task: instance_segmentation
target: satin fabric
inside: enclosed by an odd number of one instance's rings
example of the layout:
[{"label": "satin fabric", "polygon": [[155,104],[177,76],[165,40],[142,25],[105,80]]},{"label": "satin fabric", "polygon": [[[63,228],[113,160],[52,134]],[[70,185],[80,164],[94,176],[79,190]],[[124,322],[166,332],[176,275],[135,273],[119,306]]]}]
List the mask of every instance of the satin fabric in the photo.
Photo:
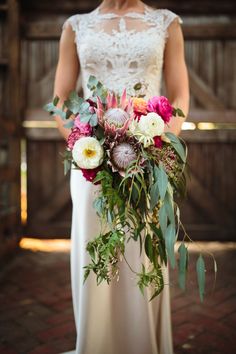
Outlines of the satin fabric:
[{"label": "satin fabric", "polygon": [[[146,292],[144,297],[136,284],[137,280],[123,259],[120,263],[120,276],[119,281],[113,281],[110,285],[103,283],[97,286],[95,275],[91,273],[83,285],[84,271],[83,267],[88,264],[90,259],[86,249],[86,243],[100,232],[100,222],[93,207],[93,201],[99,186],[95,186],[84,178],[80,170],[71,170],[71,191],[73,206],[71,241],[71,277],[73,306],[77,333],[76,350],[72,353],[79,354],[173,354],[172,341],[169,288],[168,269],[164,268],[165,284],[164,292],[149,303],[150,292]],[[140,257],[138,245],[131,239],[127,246],[125,255],[134,271],[139,271],[141,263],[147,261],[144,254]]]}]

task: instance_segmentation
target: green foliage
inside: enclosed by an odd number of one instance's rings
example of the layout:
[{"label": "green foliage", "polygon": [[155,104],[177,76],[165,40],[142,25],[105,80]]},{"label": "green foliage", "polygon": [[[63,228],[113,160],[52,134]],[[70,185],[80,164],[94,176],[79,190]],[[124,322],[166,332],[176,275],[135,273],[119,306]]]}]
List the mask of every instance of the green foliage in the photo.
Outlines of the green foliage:
[{"label": "green foliage", "polygon": [[101,100],[104,104],[106,99],[107,94],[107,90],[101,82],[99,82],[95,76],[91,75],[89,78],[87,85],[87,86],[91,92],[92,90],[93,97],[100,97]]},{"label": "green foliage", "polygon": [[64,175],[66,175],[71,168],[72,164],[72,154],[70,150],[65,150],[63,154],[61,154],[62,158],[63,158],[64,170]]},{"label": "green foliage", "polygon": [[179,255],[179,259],[178,266],[179,270],[178,279],[179,285],[182,290],[185,290],[186,284],[186,274],[188,263],[188,252],[187,248],[184,243],[182,241],[178,249]]},{"label": "green foliage", "polygon": [[124,247],[125,235],[123,231],[114,230],[114,232],[110,231],[104,234],[101,234],[92,241],[88,242],[86,249],[91,257],[92,262],[88,265],[84,267],[85,271],[84,276],[84,283],[92,270],[96,275],[98,285],[105,279],[109,284],[111,280],[118,272],[118,261],[124,253],[125,245]]},{"label": "green foliage", "polygon": [[183,140],[179,137],[178,137],[172,133],[168,132],[167,131],[166,135],[170,140],[173,147],[176,151],[179,156],[184,163],[186,163],[187,154],[187,150],[186,145]]},{"label": "green foliage", "polygon": [[205,289],[205,263],[202,254],[200,254],[197,260],[196,267],[197,273],[197,277],[199,289],[199,293],[201,301],[203,301]]},{"label": "green foliage", "polygon": [[174,108],[172,114],[174,116],[186,117],[185,116],[183,112],[180,108]]},{"label": "green foliage", "polygon": [[79,112],[81,104],[84,102],[83,98],[79,97],[76,91],[71,91],[68,98],[64,103],[65,105],[72,113],[76,115]]},{"label": "green foliage", "polygon": [[[146,287],[152,290],[150,300],[154,299],[163,290],[164,284],[162,269],[169,261],[172,268],[176,266],[175,247],[180,227],[184,230],[180,218],[179,208],[174,201],[175,195],[184,195],[186,190],[186,182],[187,146],[181,138],[171,133],[165,133],[169,141],[163,142],[163,147],[159,149],[153,146],[145,148],[140,143],[137,147],[137,159],[130,164],[122,177],[118,172],[113,172],[108,162],[109,150],[103,128],[99,126],[97,116],[90,104],[92,100],[96,104],[98,96],[102,103],[106,103],[107,89],[94,76],[90,76],[87,85],[92,94],[89,102],[78,96],[77,92],[72,91],[61,108],[57,107],[60,99],[57,95],[52,102],[46,105],[45,109],[52,114],[61,116],[66,122],[65,127],[69,128],[73,127],[73,121],[69,120],[70,116],[79,114],[82,122],[90,124],[93,128],[93,134],[104,147],[105,157],[102,165],[93,182],[100,184],[93,206],[101,221],[101,233],[88,243],[86,249],[90,256],[90,262],[84,268],[84,282],[88,277],[91,271],[95,273],[98,285],[103,281],[110,283],[112,279],[119,276],[119,265],[121,260],[126,262],[131,270],[136,274],[138,286],[144,295]],[[188,264],[188,250],[183,240],[178,249],[178,280],[180,288],[184,290],[186,286],[186,276]],[[134,271],[125,256],[125,247],[128,242],[136,242],[140,250],[140,255],[145,261],[140,271]],[[203,302],[205,287],[205,266],[203,258],[200,253],[196,266],[200,298]],[[73,161],[71,151],[67,150],[63,156],[65,174],[72,167]],[[137,83],[134,87],[137,97],[143,97],[138,94],[142,87],[142,83]],[[173,112],[174,116],[184,117],[183,112],[177,107]],[[184,231],[184,238],[188,237]]]},{"label": "green foliage", "polygon": [[175,268],[175,256],[174,247],[176,239],[175,234],[175,229],[173,225],[174,224],[169,224],[166,230],[165,235],[165,242],[167,250],[168,255],[170,262],[172,268]]},{"label": "green foliage", "polygon": [[[53,102],[49,103],[44,106],[44,109],[50,113],[50,115],[56,116],[60,116],[64,121],[66,118],[66,112],[65,112],[61,109],[56,107]],[[54,101],[57,102],[57,101],[56,97]]]},{"label": "green foliage", "polygon": [[154,173],[156,182],[157,180],[158,186],[158,187],[161,199],[162,201],[165,197],[166,191],[167,191],[168,179],[167,175],[161,163],[159,165],[159,169],[156,165],[154,168]]},{"label": "green foliage", "polygon": [[153,268],[149,271],[148,272],[143,264],[142,265],[142,272],[137,274],[138,279],[138,283],[137,283],[143,295],[144,293],[144,289],[147,288],[152,288],[153,292],[151,296],[150,301],[158,295],[160,294],[164,287],[164,283],[162,271],[160,266],[158,269],[154,268]]}]

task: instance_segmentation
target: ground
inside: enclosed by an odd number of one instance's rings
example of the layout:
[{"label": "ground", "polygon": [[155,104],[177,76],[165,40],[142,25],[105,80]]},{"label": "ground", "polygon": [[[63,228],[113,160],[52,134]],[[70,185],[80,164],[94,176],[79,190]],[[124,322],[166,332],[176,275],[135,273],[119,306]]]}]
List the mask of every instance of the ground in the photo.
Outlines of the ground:
[{"label": "ground", "polygon": [[[75,328],[71,298],[69,252],[69,240],[63,241],[39,241],[34,251],[29,241],[25,240],[16,255],[0,270],[0,354],[56,354],[74,349],[75,343]],[[199,248],[193,247],[190,253],[187,291],[183,293],[177,286],[177,274],[175,270],[171,272],[171,298],[173,331],[175,354],[235,354],[236,298],[236,284],[235,280],[236,258],[236,244],[210,242],[212,243],[200,243]],[[207,284],[205,300],[202,304],[199,299],[196,287],[195,260],[200,249],[214,253],[218,267],[216,284],[214,290],[214,267],[210,256],[206,256],[207,274]]]}]

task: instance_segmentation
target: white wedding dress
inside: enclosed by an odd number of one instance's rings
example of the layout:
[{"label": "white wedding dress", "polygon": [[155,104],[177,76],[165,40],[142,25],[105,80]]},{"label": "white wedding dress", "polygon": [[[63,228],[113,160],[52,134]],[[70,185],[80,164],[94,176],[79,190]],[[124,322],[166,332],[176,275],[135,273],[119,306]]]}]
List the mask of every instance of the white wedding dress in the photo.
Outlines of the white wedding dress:
[{"label": "white wedding dress", "polygon": [[[91,274],[83,286],[84,266],[89,263],[89,257],[86,251],[87,241],[98,235],[100,228],[99,220],[92,205],[98,187],[86,181],[79,170],[71,170],[71,191],[73,206],[71,242],[71,274],[73,307],[77,333],[76,350],[70,353],[83,354],[173,354],[168,275],[168,270],[164,269],[166,286],[160,296],[149,302],[150,295],[147,291],[144,297],[137,286],[135,277],[124,261],[120,265],[120,278],[118,282],[114,281],[108,286],[105,282],[97,287],[95,276]],[[102,14],[99,8],[89,13],[74,15],[67,19],[62,28],[70,24],[75,33],[75,42],[77,47],[80,64],[83,91],[86,98],[91,94],[87,87],[87,81],[90,75],[94,75],[109,88],[120,93],[125,86],[128,92],[132,95],[133,86],[139,82],[143,83],[140,93],[146,94],[145,98],[160,94],[165,43],[168,37],[168,26],[175,18],[182,24],[182,19],[174,13],[166,9],[155,9],[145,6],[144,13],[130,12],[120,16],[114,13]],[[138,250],[139,244],[132,241],[127,244],[126,256],[135,270],[139,272],[141,261]]]}]

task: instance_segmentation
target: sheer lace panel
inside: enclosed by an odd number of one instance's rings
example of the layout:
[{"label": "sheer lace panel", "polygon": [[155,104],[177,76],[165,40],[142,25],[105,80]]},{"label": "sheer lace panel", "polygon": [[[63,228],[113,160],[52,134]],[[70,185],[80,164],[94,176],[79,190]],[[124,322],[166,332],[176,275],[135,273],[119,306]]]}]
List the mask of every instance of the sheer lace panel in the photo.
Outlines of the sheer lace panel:
[{"label": "sheer lace panel", "polygon": [[141,82],[142,87],[139,93],[148,97],[159,94],[162,75],[164,47],[168,36],[168,28],[171,22],[177,18],[180,24],[184,23],[178,15],[167,9],[153,9],[146,6],[144,13],[130,12],[122,16],[112,13],[102,14],[98,8],[88,14],[74,15],[67,19],[63,26],[64,29],[69,23],[75,33],[75,41],[81,66],[82,84],[85,97],[87,97],[91,94],[86,86],[89,75],[94,75],[106,85],[110,89],[119,93],[126,87],[130,95],[134,95],[133,87],[136,83]]}]

